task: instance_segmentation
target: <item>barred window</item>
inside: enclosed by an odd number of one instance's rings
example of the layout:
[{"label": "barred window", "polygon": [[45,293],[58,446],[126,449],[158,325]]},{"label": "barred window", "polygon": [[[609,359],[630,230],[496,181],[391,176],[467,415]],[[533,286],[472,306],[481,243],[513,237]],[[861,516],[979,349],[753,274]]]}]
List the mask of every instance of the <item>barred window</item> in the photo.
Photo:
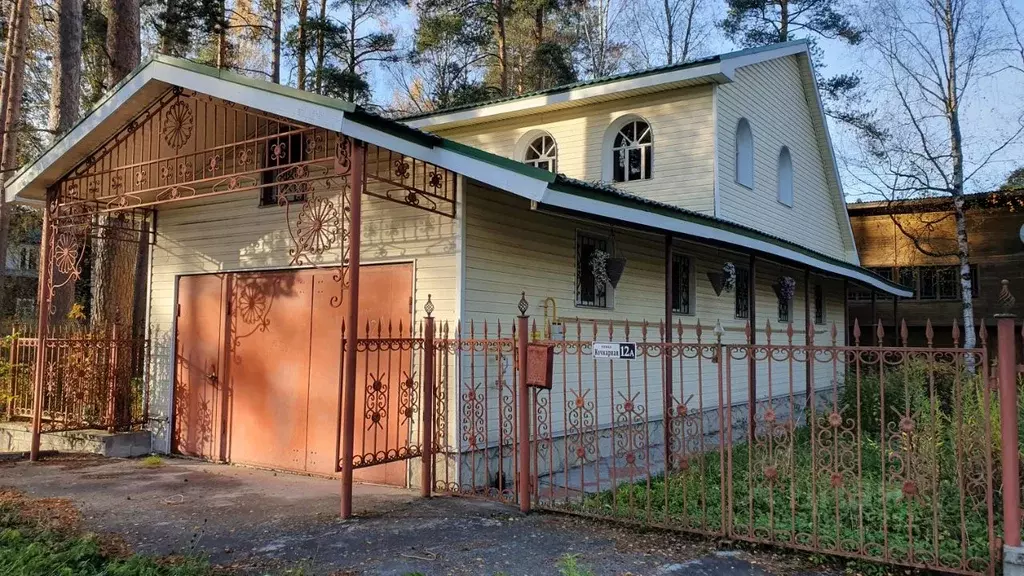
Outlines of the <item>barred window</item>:
[{"label": "barred window", "polygon": [[675,312],[688,315],[693,313],[692,308],[690,275],[690,257],[679,254],[672,254],[672,283],[671,287],[672,295],[672,310]]},{"label": "barred window", "polygon": [[[302,133],[293,133],[279,136],[264,143],[261,179],[261,191],[260,206],[277,205],[280,191],[286,193],[290,202],[302,202],[305,198],[305,194],[293,192],[303,187],[292,185],[289,192],[289,184],[277,184],[279,179],[288,180],[295,176],[294,165],[304,160],[304,147],[305,139]],[[265,168],[282,167],[271,170]]]},{"label": "barred window", "polygon": [[599,250],[611,255],[610,243],[608,239],[594,235],[578,232],[576,236],[576,306],[587,307],[608,308],[608,293],[611,287],[606,283],[599,283],[594,274],[591,263],[594,253]]},{"label": "barred window", "polygon": [[749,269],[736,267],[736,279],[734,291],[735,293],[735,317],[739,319],[745,319],[749,318],[750,307],[749,296]]},{"label": "barred window", "polygon": [[814,309],[813,311],[814,315],[814,320],[815,324],[823,324],[825,321],[825,306],[822,284],[815,284],[814,287],[813,299]]},{"label": "barred window", "polygon": [[780,295],[778,298],[778,322],[788,322],[791,320],[790,314],[791,308],[791,300]]}]

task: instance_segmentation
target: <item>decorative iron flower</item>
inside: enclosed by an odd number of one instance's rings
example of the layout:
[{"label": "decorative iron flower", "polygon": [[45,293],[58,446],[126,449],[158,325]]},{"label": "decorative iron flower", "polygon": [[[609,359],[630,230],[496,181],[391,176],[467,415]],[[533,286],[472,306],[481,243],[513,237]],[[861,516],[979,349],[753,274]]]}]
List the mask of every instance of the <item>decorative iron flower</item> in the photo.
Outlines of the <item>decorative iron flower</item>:
[{"label": "decorative iron flower", "polygon": [[164,113],[162,120],[162,133],[167,144],[177,153],[191,138],[194,125],[194,120],[192,110],[186,102],[179,100],[169,107]]},{"label": "decorative iron flower", "polygon": [[58,238],[55,244],[54,251],[54,264],[58,271],[65,275],[77,278],[80,246],[78,240],[72,234],[66,233],[62,233]]},{"label": "decorative iron flower", "polygon": [[239,312],[244,322],[251,324],[256,324],[261,322],[267,310],[267,299],[265,294],[263,294],[255,284],[247,284],[241,290],[239,298]]},{"label": "decorative iron flower", "polygon": [[339,213],[333,202],[325,198],[317,196],[311,196],[304,204],[296,224],[297,240],[303,251],[318,255],[323,253],[332,247],[336,242],[340,223]]}]

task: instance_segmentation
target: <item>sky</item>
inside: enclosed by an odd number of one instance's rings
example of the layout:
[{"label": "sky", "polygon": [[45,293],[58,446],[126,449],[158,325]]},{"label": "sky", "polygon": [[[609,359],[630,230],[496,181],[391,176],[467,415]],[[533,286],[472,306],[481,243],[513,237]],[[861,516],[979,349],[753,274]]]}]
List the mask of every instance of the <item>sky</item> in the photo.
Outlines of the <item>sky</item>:
[{"label": "sky", "polygon": [[[1024,74],[1003,73],[994,79],[981,79],[976,90],[965,98],[962,114],[968,162],[974,157],[983,155],[996,135],[1018,125],[1024,113]],[[853,158],[858,157],[859,149],[854,139],[840,126],[830,119],[830,132],[841,169],[845,192],[849,201],[880,199],[870,187],[862,184],[863,176],[856,178]],[[871,71],[877,65],[869,60],[869,51],[862,46],[852,46],[840,41],[818,40],[823,52],[824,75],[829,76],[842,73],[859,73],[866,78],[872,77]],[[1002,183],[1007,173],[1024,164],[1024,137],[995,156],[967,184],[967,192],[990,189]],[[407,41],[411,38],[416,23],[412,8],[402,7],[389,17],[385,25]],[[379,104],[389,104],[396,89],[395,83],[388,72],[378,69],[371,76],[371,84]],[[739,49],[716,29],[708,44],[707,51],[710,55]],[[869,85],[865,88],[874,97],[870,105],[884,112],[892,104],[883,100],[884,92]],[[707,10],[712,17],[719,18],[725,13],[725,0],[710,0]],[[1024,15],[1024,0],[1009,0],[1012,9]]]}]

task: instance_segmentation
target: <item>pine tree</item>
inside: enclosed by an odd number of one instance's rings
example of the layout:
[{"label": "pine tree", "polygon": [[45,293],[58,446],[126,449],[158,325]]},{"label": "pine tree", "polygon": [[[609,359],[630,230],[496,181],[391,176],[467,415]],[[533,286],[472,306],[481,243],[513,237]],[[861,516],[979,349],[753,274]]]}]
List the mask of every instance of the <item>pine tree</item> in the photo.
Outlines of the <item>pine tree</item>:
[{"label": "pine tree", "polygon": [[729,38],[745,47],[757,47],[806,37],[812,44],[812,54],[819,74],[818,83],[826,97],[826,112],[832,117],[863,133],[873,136],[879,136],[879,128],[875,125],[872,112],[859,110],[862,97],[859,91],[861,80],[859,74],[842,74],[826,78],[819,75],[822,68],[821,53],[814,42],[820,38],[840,40],[852,46],[860,44],[864,37],[864,31],[854,23],[848,13],[853,9],[849,0],[726,0],[728,12],[721,24],[722,30]]}]

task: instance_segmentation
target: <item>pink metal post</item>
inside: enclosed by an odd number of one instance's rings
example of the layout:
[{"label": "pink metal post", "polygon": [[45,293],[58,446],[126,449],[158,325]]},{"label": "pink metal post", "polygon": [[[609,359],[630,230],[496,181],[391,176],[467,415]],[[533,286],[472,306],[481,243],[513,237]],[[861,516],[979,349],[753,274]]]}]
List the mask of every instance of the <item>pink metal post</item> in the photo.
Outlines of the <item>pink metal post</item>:
[{"label": "pink metal post", "polygon": [[997,316],[998,358],[998,376],[1000,393],[1001,453],[1002,465],[1004,533],[1004,542],[1007,546],[1019,547],[1021,543],[1020,533],[1021,529],[1017,409],[1017,358],[1015,340],[1015,316],[1009,311],[1013,304],[1013,298],[1008,289],[1008,280],[1002,280],[1003,287],[999,300],[1004,304],[1005,312]]},{"label": "pink metal post", "polygon": [[517,319],[517,348],[519,369],[518,386],[518,466],[517,483],[519,504],[521,512],[526,513],[530,511],[530,431],[531,427],[527,371],[528,363],[528,355],[527,351],[529,330],[527,311],[528,305],[523,291],[518,307],[520,315]]},{"label": "pink metal post", "polygon": [[421,481],[421,496],[427,498],[431,496],[433,481],[433,428],[435,391],[434,386],[434,372],[435,360],[434,333],[435,327],[432,312],[434,307],[429,294],[425,308],[427,315],[424,322],[423,359],[423,385],[422,396],[423,400],[421,415],[422,422],[421,429],[422,462]]},{"label": "pink metal post", "polygon": [[47,193],[47,204],[43,211],[42,231],[38,293],[37,345],[33,389],[34,387],[32,410],[30,461],[37,461],[39,453],[42,423],[42,415],[44,407],[43,396],[45,388],[44,383],[45,362],[50,303],[50,295],[48,287],[53,255],[49,245],[52,236],[51,225],[51,209],[53,198],[53,191]]},{"label": "pink metal post", "polygon": [[115,322],[110,333],[110,354],[108,362],[107,387],[108,385],[107,412],[107,428],[108,432],[113,433],[116,429],[116,417],[117,403],[116,399],[117,389],[118,337],[118,324]]},{"label": "pink metal post", "polygon": [[348,236],[349,243],[347,269],[349,284],[344,320],[349,332],[347,346],[344,352],[344,366],[342,426],[341,498],[340,514],[343,520],[352,517],[353,462],[354,446],[357,343],[358,336],[359,308],[358,304],[359,294],[361,231],[361,198],[363,191],[363,183],[366,144],[356,141],[354,147],[352,159],[349,206],[350,210],[350,230]]}]

